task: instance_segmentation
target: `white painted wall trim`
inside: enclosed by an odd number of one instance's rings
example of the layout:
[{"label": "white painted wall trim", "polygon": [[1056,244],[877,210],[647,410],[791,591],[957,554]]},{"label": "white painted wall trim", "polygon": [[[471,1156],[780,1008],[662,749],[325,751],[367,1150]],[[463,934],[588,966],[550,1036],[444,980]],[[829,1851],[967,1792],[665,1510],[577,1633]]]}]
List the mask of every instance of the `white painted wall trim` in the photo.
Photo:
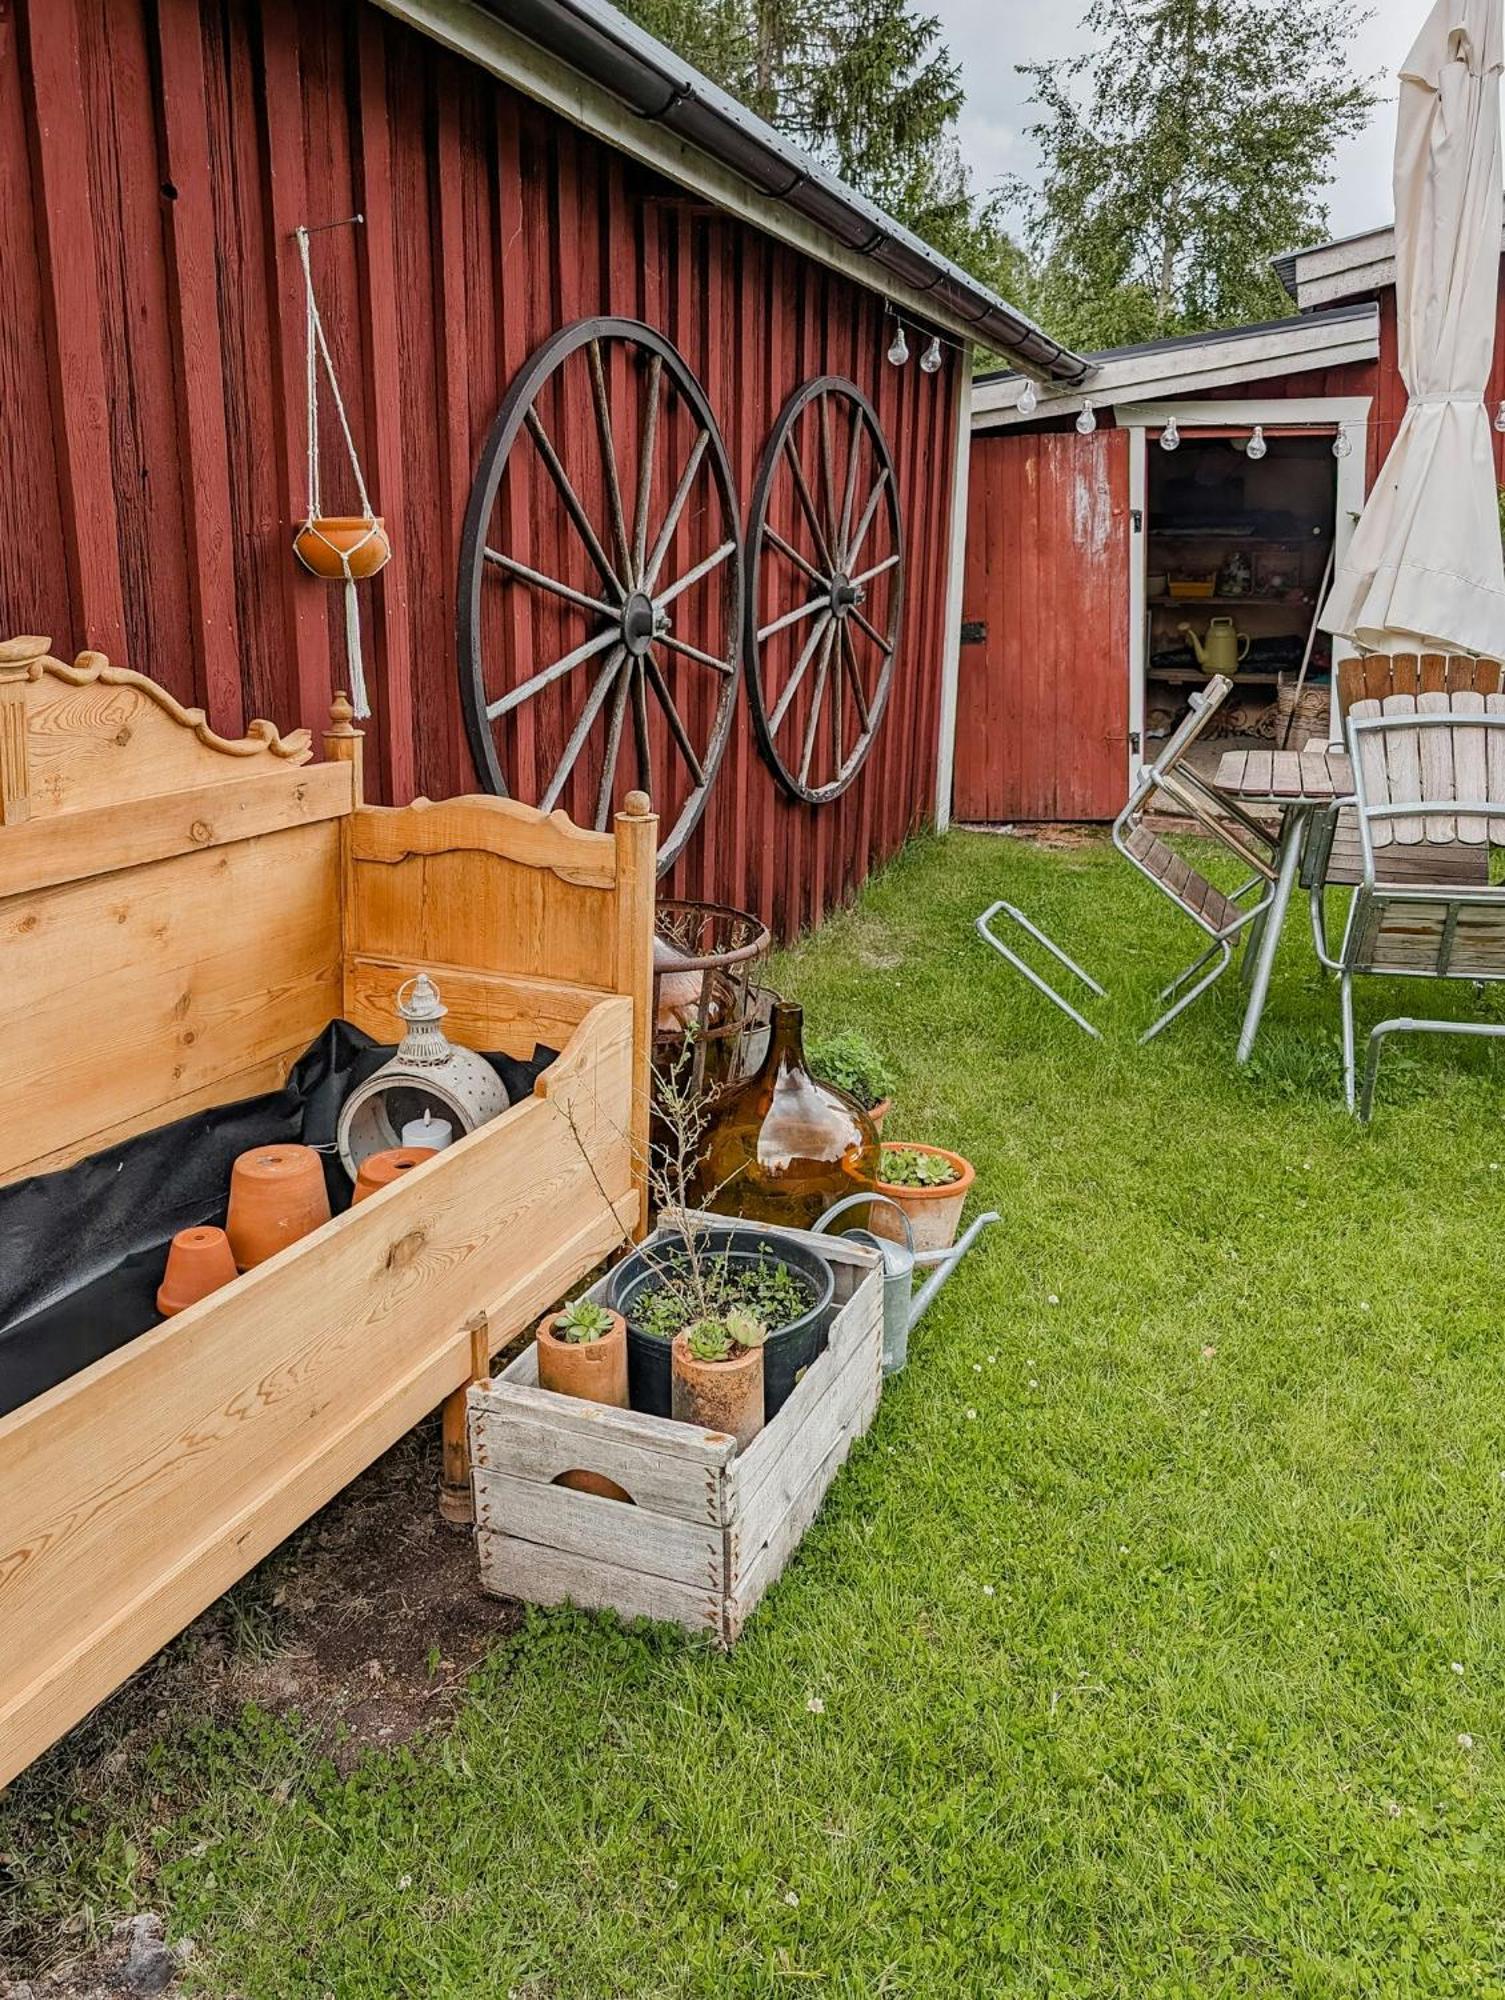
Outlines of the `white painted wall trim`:
[{"label": "white painted wall trim", "polygon": [[1146,431],[1141,425],[1129,429],[1129,497],[1130,515],[1128,613],[1128,656],[1130,671],[1128,710],[1128,783],[1131,792],[1144,762],[1148,761],[1145,740],[1147,521],[1147,470]]},{"label": "white painted wall trim", "polygon": [[758,193],[752,185],[670,131],[636,115],[626,104],[467,0],[371,0],[385,12],[643,164],[825,266],[970,343],[978,337],[975,326],[948,310],[936,295],[912,289],[780,203]]},{"label": "white painted wall trim", "polygon": [[951,821],[961,631],[966,554],[971,439],[972,361],[970,348],[961,356],[953,475],[951,484],[952,515],[946,603],[942,645],[940,708],[936,773],[936,824],[939,831],[946,831]]}]

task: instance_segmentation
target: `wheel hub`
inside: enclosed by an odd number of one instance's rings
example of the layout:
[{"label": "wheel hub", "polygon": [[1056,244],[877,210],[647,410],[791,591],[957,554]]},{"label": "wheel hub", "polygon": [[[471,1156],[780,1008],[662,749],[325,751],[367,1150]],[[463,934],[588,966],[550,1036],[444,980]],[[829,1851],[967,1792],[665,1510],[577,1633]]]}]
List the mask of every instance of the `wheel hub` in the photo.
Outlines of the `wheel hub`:
[{"label": "wheel hub", "polygon": [[636,591],[625,600],[621,615],[622,638],[630,655],[638,659],[648,652],[655,638],[661,637],[670,629],[671,621],[666,613],[656,608],[651,598],[644,592]]},{"label": "wheel hub", "polygon": [[830,596],[831,609],[837,617],[842,617],[864,601],[865,592],[862,586],[852,581],[845,572],[837,572],[832,578]]}]

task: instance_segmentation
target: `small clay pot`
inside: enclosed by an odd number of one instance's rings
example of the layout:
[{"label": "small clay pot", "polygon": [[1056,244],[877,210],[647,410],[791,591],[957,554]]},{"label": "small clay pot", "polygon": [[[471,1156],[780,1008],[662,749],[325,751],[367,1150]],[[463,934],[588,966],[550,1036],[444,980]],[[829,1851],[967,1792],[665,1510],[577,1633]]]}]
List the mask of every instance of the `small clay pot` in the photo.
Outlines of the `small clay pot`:
[{"label": "small clay pot", "polygon": [[305,524],[294,538],[294,551],[308,571],[326,581],[343,581],[346,572],[340,557],[347,557],[350,575],[359,580],[369,578],[382,569],[390,558],[391,546],[381,519],[369,520],[363,517],[320,517]]},{"label": "small clay pot", "polygon": [[157,1308],[164,1318],[173,1316],[236,1278],[236,1266],[226,1231],[216,1226],[197,1226],[182,1230],[173,1237],[166,1262],[165,1274],[156,1296]]},{"label": "small clay pot", "polygon": [[404,1146],[379,1151],[367,1156],[359,1166],[352,1203],[357,1203],[398,1179],[425,1160],[435,1157],[436,1149],[432,1147]]},{"label": "small clay pot", "polygon": [[692,1354],[686,1334],[675,1337],[671,1352],[671,1414],[674,1419],[735,1437],[739,1450],[746,1448],[764,1427],[763,1348],[751,1348],[722,1361],[702,1361]]},{"label": "small clay pot", "polygon": [[[628,1409],[627,1334],[625,1319],[613,1312],[611,1330],[593,1342],[571,1342],[557,1336],[553,1329],[559,1314],[551,1313],[539,1324],[536,1347],[539,1386],[546,1390],[618,1408]],[[578,1468],[559,1475],[553,1483],[606,1498],[629,1502],[632,1496],[607,1476]]]},{"label": "small clay pot", "polygon": [[[901,1142],[905,1150],[933,1155],[951,1162],[959,1177],[948,1183],[927,1187],[915,1187],[886,1182],[879,1176],[875,1191],[891,1198],[909,1217],[913,1246],[917,1252],[948,1248],[954,1242],[965,1201],[975,1177],[975,1170],[963,1156],[943,1148],[906,1141]],[[869,1226],[875,1234],[897,1241],[903,1241],[902,1225],[893,1210],[881,1204],[872,1205]]]},{"label": "small clay pot", "polygon": [[260,1146],[239,1155],[232,1170],[227,1231],[237,1267],[248,1270],[329,1221],[331,1213],[321,1160],[314,1148],[296,1144]]},{"label": "small clay pot", "polygon": [[885,1119],[892,1109],[892,1100],[888,1097],[884,1097],[868,1109],[867,1115],[881,1137]]}]

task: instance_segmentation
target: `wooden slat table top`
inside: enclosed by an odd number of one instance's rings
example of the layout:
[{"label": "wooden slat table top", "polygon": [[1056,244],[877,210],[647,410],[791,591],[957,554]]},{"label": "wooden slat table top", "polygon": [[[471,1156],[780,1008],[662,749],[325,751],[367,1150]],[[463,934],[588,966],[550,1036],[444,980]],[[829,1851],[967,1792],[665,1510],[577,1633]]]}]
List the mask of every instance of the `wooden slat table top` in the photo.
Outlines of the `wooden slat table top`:
[{"label": "wooden slat table top", "polygon": [[1230,750],[1222,755],[1214,781],[1216,788],[1249,803],[1284,805],[1307,802],[1324,803],[1353,791],[1348,754],[1339,749],[1311,748],[1299,752]]}]

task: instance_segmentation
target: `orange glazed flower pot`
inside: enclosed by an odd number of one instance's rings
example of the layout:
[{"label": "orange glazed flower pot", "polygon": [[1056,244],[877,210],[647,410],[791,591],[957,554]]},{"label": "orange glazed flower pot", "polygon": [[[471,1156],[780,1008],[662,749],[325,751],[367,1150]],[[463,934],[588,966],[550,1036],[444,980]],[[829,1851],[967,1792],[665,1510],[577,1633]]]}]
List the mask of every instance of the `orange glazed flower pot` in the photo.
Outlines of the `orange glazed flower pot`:
[{"label": "orange glazed flower pot", "polygon": [[[975,1178],[975,1170],[963,1156],[939,1147],[903,1141],[904,1150],[933,1155],[949,1162],[957,1170],[958,1178],[946,1184],[927,1187],[913,1187],[886,1182],[879,1176],[875,1191],[897,1203],[908,1215],[915,1252],[949,1248],[955,1239],[966,1198]],[[873,1204],[868,1225],[875,1234],[902,1242],[902,1225],[892,1210],[881,1204]]]},{"label": "orange glazed flower pot", "polygon": [[367,1156],[361,1163],[356,1179],[352,1205],[387,1186],[424,1161],[435,1156],[436,1148],[423,1146],[387,1148]]},{"label": "orange glazed flower pot", "polygon": [[173,1316],[236,1278],[237,1270],[226,1231],[216,1226],[196,1226],[180,1231],[171,1239],[164,1276],[156,1297],[157,1308],[164,1318]]},{"label": "orange glazed flower pot", "polygon": [[347,562],[350,575],[359,581],[371,577],[383,568],[390,557],[391,548],[382,519],[370,520],[363,517],[320,517],[305,524],[295,536],[293,547],[298,559],[312,574],[326,581],[343,581]]},{"label": "orange glazed flower pot", "polygon": [[238,1156],[232,1172],[227,1231],[236,1264],[242,1271],[254,1267],[327,1222],[331,1213],[320,1156],[314,1149],[297,1143],[254,1148]]},{"label": "orange glazed flower pot", "polygon": [[763,1348],[750,1348],[721,1361],[701,1361],[691,1352],[686,1334],[675,1337],[671,1352],[671,1414],[674,1419],[735,1437],[739,1450],[745,1449],[764,1428]]},{"label": "orange glazed flower pot", "polygon": [[[627,1335],[625,1319],[613,1312],[611,1330],[595,1341],[570,1343],[553,1332],[558,1315],[551,1313],[539,1324],[536,1347],[539,1387],[549,1391],[623,1409],[628,1408]],[[552,1483],[605,1498],[630,1502],[632,1498],[620,1485],[603,1475],[579,1468],[560,1474]]]}]

